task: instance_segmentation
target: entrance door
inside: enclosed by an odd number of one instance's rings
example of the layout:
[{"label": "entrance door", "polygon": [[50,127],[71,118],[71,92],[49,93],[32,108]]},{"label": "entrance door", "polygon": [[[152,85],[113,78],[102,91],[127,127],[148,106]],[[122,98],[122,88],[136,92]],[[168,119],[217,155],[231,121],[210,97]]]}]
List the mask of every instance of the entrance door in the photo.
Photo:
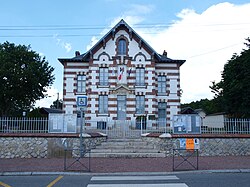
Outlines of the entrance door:
[{"label": "entrance door", "polygon": [[126,95],[118,95],[117,98],[117,120],[126,120]]}]

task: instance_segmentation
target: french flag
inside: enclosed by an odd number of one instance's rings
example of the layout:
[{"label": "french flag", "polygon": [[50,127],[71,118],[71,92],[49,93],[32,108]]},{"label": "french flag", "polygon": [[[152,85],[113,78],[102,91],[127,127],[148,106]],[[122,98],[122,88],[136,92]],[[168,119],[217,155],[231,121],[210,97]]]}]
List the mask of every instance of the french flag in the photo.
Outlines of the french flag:
[{"label": "french flag", "polygon": [[122,75],[124,71],[124,70],[125,69],[120,67],[120,73],[118,77],[118,80],[121,80],[122,79]]}]

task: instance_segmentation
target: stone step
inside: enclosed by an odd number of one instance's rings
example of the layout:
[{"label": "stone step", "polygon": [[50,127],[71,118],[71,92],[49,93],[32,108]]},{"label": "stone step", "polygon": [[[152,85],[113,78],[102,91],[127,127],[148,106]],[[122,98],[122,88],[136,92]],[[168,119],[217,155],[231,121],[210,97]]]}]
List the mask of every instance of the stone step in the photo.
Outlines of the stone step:
[{"label": "stone step", "polygon": [[121,139],[107,139],[107,141],[106,142],[102,142],[101,145],[96,146],[96,148],[91,150],[91,152],[90,156],[93,157],[111,157],[115,158],[120,157],[124,158],[143,157],[165,157],[165,154],[160,152],[154,145],[150,145],[146,142],[142,141],[142,139],[123,139],[119,138]]},{"label": "stone step", "polygon": [[134,138],[128,139],[116,138],[118,139],[107,139],[108,142],[144,142],[142,140],[137,138],[133,139]]},{"label": "stone step", "polygon": [[159,151],[155,149],[134,149],[128,148],[130,149],[93,149],[92,148],[91,153],[158,153]]},{"label": "stone step", "polygon": [[99,145],[94,148],[97,149],[153,149],[156,148],[152,145],[145,145],[141,146],[133,145],[115,145],[109,144],[107,145]]},{"label": "stone step", "polygon": [[[137,158],[144,157],[142,158],[153,157],[165,157],[165,154],[163,153],[92,153],[91,152],[90,157],[97,157],[114,158],[135,158],[139,157]],[[85,156],[88,157],[88,155]]]},{"label": "stone step", "polygon": [[114,146],[112,145],[119,146],[138,146],[136,147],[144,146],[148,146],[148,143],[146,142],[104,142],[100,145],[103,146],[108,146],[106,147],[110,146]]}]

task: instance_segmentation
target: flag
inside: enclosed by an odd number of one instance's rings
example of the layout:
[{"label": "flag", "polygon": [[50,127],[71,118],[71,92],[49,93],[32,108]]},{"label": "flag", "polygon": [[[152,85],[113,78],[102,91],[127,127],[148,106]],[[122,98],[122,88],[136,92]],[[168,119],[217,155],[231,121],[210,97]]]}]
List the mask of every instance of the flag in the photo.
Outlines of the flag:
[{"label": "flag", "polygon": [[129,77],[132,71],[132,68],[130,68],[128,73]]},{"label": "flag", "polygon": [[124,71],[124,66],[123,69],[121,66],[120,68],[120,72],[118,78],[119,81],[120,79],[121,81],[122,77]]}]

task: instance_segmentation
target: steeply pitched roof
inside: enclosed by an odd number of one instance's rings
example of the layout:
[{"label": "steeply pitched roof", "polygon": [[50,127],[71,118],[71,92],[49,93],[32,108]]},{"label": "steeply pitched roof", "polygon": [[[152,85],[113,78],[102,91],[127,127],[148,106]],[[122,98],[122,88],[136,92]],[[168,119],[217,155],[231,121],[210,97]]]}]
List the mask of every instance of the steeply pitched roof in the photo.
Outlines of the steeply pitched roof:
[{"label": "steeply pitched roof", "polygon": [[163,55],[158,54],[150,45],[133,30],[126,22],[122,19],[119,23],[115,25],[112,29],[99,40],[90,50],[83,54],[72,58],[60,58],[58,59],[61,63],[66,62],[88,62],[93,52],[97,50],[98,47],[102,46],[103,43],[105,43],[105,41],[109,41],[107,39],[111,38],[116,34],[114,33],[119,31],[119,28],[124,27],[128,30],[129,34],[129,37],[132,38],[132,37],[141,43],[142,46],[155,57],[158,62],[171,62],[178,63],[181,65],[186,61],[184,60],[174,60],[167,57]]}]

